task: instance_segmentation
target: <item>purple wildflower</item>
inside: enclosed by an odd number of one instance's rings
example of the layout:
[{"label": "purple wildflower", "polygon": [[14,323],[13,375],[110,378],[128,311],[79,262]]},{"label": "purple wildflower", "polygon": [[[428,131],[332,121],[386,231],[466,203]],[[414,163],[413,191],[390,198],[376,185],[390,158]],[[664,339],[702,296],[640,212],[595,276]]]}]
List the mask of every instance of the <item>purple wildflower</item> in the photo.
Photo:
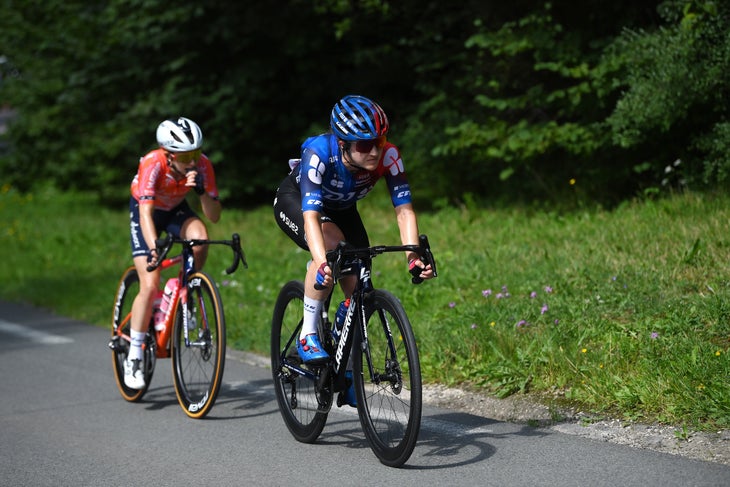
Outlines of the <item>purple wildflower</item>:
[{"label": "purple wildflower", "polygon": [[541,314],[545,314],[548,310],[549,309],[547,304],[543,304],[541,308]]},{"label": "purple wildflower", "polygon": [[553,288],[550,286],[545,286],[544,291],[549,294],[553,292]]},{"label": "purple wildflower", "polygon": [[651,335],[651,339],[654,340],[658,338],[659,334],[656,332],[652,332]]},{"label": "purple wildflower", "polygon": [[537,293],[534,291],[531,292],[529,297],[532,299],[533,299],[537,297]]},{"label": "purple wildflower", "polygon": [[486,290],[482,290],[482,294],[485,298],[491,296],[492,294],[492,290],[490,289],[484,289]]},{"label": "purple wildflower", "polygon": [[448,306],[450,307],[448,308],[454,308],[456,305],[456,303],[452,301],[453,302],[449,302]]}]

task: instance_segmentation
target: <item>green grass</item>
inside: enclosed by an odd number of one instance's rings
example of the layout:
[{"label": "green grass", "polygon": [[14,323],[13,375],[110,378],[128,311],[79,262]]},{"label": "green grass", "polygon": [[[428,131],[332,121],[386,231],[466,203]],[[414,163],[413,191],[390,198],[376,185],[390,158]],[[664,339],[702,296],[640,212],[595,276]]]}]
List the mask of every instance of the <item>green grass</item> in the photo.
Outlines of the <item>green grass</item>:
[{"label": "green grass", "polygon": [[[410,285],[402,254],[379,256],[374,263],[374,283],[398,295],[407,309],[419,342],[424,382],[470,387],[498,395],[531,394],[546,402],[571,404],[585,411],[710,430],[730,427],[730,235],[730,198],[724,195],[687,194],[651,201],[631,202],[611,211],[597,209],[563,213],[547,210],[450,208],[419,216],[421,230],[428,233],[439,267],[439,278],[419,286]],[[0,299],[27,302],[101,326],[109,326],[113,296],[121,271],[130,264],[127,211],[101,209],[91,197],[46,191],[24,196],[6,187],[0,191],[0,244],[6,259],[0,270]],[[267,355],[271,312],[280,286],[290,279],[302,279],[308,255],[298,250],[276,226],[270,206],[250,211],[225,210],[220,224],[209,226],[212,238],[226,238],[239,231],[250,267],[227,277],[222,270],[230,264],[230,253],[222,247],[211,251],[206,270],[218,280],[225,306],[230,347]],[[387,197],[380,190],[360,205],[373,244],[396,244],[399,235]]]}]

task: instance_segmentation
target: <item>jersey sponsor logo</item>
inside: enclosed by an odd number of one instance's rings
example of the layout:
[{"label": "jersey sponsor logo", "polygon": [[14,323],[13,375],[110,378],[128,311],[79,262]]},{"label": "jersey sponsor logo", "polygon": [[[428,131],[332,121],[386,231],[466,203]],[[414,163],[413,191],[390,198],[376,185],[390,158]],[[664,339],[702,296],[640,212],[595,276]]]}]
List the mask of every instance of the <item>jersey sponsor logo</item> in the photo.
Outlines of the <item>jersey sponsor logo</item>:
[{"label": "jersey sponsor logo", "polygon": [[317,155],[313,155],[309,161],[308,165],[307,174],[308,179],[314,184],[321,185],[322,181],[322,176],[325,171],[325,165],[320,159]]},{"label": "jersey sponsor logo", "polygon": [[328,188],[323,188],[323,197],[330,201],[347,201],[354,200],[357,192],[351,192],[345,193],[335,192]]},{"label": "jersey sponsor logo", "polygon": [[299,233],[298,231],[299,229],[298,225],[289,218],[284,212],[280,212],[279,215],[280,220],[296,235],[300,234]]},{"label": "jersey sponsor logo", "polygon": [[139,249],[141,247],[140,243],[138,230],[140,226],[139,224],[133,221],[131,222],[130,223],[130,230],[133,243],[135,249]]}]

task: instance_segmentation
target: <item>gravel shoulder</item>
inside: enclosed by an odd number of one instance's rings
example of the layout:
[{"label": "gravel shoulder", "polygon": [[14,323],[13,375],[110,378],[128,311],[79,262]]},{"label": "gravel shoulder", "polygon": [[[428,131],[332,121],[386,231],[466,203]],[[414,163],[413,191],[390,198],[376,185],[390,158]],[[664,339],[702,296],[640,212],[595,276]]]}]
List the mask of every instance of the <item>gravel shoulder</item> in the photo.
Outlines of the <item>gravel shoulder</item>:
[{"label": "gravel shoulder", "polygon": [[523,396],[511,396],[505,399],[500,399],[456,388],[449,388],[439,385],[424,386],[423,395],[424,403],[433,406],[443,407],[497,420],[529,424],[567,434],[571,434],[598,440],[687,457],[692,459],[730,465],[730,429],[714,432],[701,432],[685,431],[675,426],[644,424],[608,418],[594,419],[588,414],[579,411],[552,408]]}]

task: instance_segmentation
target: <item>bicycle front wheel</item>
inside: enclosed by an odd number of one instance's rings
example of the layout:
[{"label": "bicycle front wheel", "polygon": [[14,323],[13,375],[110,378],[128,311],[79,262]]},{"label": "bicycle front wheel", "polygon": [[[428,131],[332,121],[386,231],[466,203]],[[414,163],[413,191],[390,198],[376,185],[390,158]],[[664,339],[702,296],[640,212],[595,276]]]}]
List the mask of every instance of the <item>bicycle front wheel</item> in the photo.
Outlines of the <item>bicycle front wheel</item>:
[{"label": "bicycle front wheel", "polygon": [[329,402],[331,405],[331,391],[326,398],[317,392],[314,378],[316,371],[301,364],[296,348],[296,344],[302,326],[304,287],[302,281],[290,281],[282,287],[274,307],[272,322],[270,354],[275,393],[280,411],[287,427],[296,440],[305,443],[312,443],[318,438],[324,427],[327,419],[327,412],[322,410],[322,404]]},{"label": "bicycle front wheel", "polygon": [[171,346],[174,384],[179,404],[189,417],[199,419],[207,415],[215,403],[220,387],[224,370],[226,347],[226,336],[224,314],[220,294],[213,280],[205,272],[195,272],[189,276],[187,291],[187,305],[179,301],[177,306]]},{"label": "bicycle front wheel", "polygon": [[[395,296],[385,290],[374,290],[366,300],[367,332],[367,344],[359,353],[353,345],[353,375],[359,415],[362,427],[374,453],[383,464],[394,467],[399,467],[408,460],[415,446],[419,434],[422,409],[422,395],[420,367],[416,342],[409,320],[401,303]],[[362,342],[360,329],[356,327],[355,344]]]},{"label": "bicycle front wheel", "polygon": [[155,354],[156,345],[153,338],[148,332],[143,353],[144,367],[145,386],[138,390],[127,387],[124,381],[124,362],[129,354],[132,305],[140,289],[139,278],[136,270],[133,266],[126,269],[119,282],[113,308],[111,338],[108,346],[112,351],[112,363],[117,386],[123,398],[130,402],[137,402],[143,397],[149,386],[153,373],[156,359]]}]

